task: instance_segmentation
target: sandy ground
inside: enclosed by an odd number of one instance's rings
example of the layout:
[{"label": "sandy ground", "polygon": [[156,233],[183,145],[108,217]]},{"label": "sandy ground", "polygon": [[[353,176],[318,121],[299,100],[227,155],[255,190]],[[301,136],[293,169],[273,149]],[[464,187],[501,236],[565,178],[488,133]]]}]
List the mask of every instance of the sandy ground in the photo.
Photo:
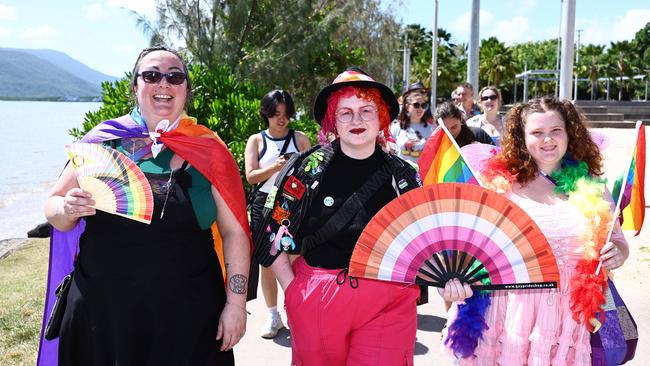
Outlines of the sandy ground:
[{"label": "sandy ground", "polygon": [[[637,237],[629,237],[631,252],[630,258],[622,268],[615,271],[615,281],[621,295],[631,311],[638,325],[640,340],[636,357],[629,365],[646,365],[650,363],[650,323],[650,252],[650,230],[647,222],[644,231]],[[248,303],[248,308],[251,314],[248,318],[247,332],[239,345],[235,347],[237,365],[259,365],[270,366],[289,365],[291,360],[290,335],[288,330],[282,330],[275,339],[267,340],[260,338],[259,333],[266,319],[267,311],[259,289],[259,298]],[[434,290],[430,290],[430,304],[418,307],[418,322],[417,341],[415,351],[415,365],[453,365],[440,353],[440,332],[445,322],[444,305]],[[606,175],[613,177],[621,170],[628,158],[630,149],[634,143],[632,130],[610,129],[598,129],[610,138],[610,146],[605,150],[606,162]],[[9,255],[12,248],[21,243],[25,239],[11,239],[0,243],[0,259],[5,254]],[[279,303],[283,305],[283,297],[280,293]],[[283,320],[287,318],[282,310]],[[650,199],[650,195],[645,195]]]}]

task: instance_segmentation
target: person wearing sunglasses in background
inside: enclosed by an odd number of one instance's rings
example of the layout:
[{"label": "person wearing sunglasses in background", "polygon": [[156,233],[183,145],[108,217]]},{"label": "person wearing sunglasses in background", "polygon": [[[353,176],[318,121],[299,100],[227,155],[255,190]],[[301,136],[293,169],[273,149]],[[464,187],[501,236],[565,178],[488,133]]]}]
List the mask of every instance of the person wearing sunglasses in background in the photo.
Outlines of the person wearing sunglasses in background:
[{"label": "person wearing sunglasses in background", "polygon": [[[266,198],[279,172],[284,166],[292,154],[309,149],[311,145],[307,136],[303,133],[289,128],[289,123],[295,112],[294,102],[290,94],[283,90],[272,90],[262,98],[260,108],[260,115],[267,129],[249,137],[245,151],[245,168],[247,182],[252,185],[258,185],[254,189],[251,206],[250,219],[252,231],[257,230]],[[285,328],[277,307],[277,284],[275,276],[269,268],[261,267],[261,287],[269,313],[268,318],[260,334],[262,338],[270,339],[275,337],[280,329]],[[249,291],[256,291],[256,284],[249,285]],[[257,276],[251,275],[253,281],[257,281]],[[291,253],[292,261],[297,256]]]},{"label": "person wearing sunglasses in background", "polygon": [[[183,113],[191,98],[191,87],[186,64],[175,51],[159,46],[143,50],[134,67],[131,88],[137,105],[130,114],[99,124],[83,138],[81,142],[98,143],[121,152],[136,163],[150,183],[154,199],[154,212],[149,225],[93,209],[93,195],[79,187],[74,171],[69,164],[56,183],[46,203],[45,216],[59,232],[55,231],[56,236],[77,230],[76,225],[81,224],[82,229],[75,269],[59,334],[58,364],[62,366],[77,365],[234,365],[233,347],[244,335],[246,324],[246,288],[251,248],[243,188],[237,166],[226,146],[214,133]],[[222,243],[225,268],[221,267],[213,235]],[[61,244],[53,240],[53,251]]]},{"label": "person wearing sunglasses in background", "polygon": [[[398,113],[399,105],[392,91],[357,68],[351,68],[337,76],[334,82],[321,90],[314,103],[314,116],[321,126],[319,138],[322,144],[297,155],[282,170],[265,204],[263,229],[255,231],[255,257],[262,265],[271,266],[285,294],[285,303],[291,334],[293,365],[327,366],[360,365],[410,365],[413,361],[417,318],[416,301],[420,293],[417,286],[352,277],[347,272],[353,250],[364,227],[381,208],[395,197],[421,185],[416,170],[405,161],[383,150],[390,122]],[[286,252],[294,247],[303,254],[291,264]],[[335,138],[331,143],[328,138],[331,133]]]},{"label": "person wearing sunglasses in background", "polygon": [[471,127],[478,127],[485,131],[492,139],[497,146],[499,145],[499,139],[504,129],[503,121],[499,113],[502,99],[500,91],[495,86],[485,86],[479,93],[479,100],[483,113],[467,120],[466,124]]},{"label": "person wearing sunglasses in background", "polygon": [[426,113],[428,106],[425,95],[421,90],[425,90],[421,82],[410,85],[402,97],[402,107],[396,119],[390,126],[390,135],[395,142],[389,144],[392,150],[401,158],[416,163],[421,152],[426,142],[433,130],[432,121],[428,118]]}]

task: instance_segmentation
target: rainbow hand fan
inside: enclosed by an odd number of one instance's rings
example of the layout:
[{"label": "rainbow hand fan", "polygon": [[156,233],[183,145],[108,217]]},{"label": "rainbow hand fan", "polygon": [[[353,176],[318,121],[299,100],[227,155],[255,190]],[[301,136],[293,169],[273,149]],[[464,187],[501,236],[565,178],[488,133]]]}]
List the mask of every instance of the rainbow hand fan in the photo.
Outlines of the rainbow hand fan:
[{"label": "rainbow hand fan", "polygon": [[512,201],[493,191],[474,185],[451,183],[442,183],[414,189],[396,198],[379,211],[366,226],[357,243],[351,258],[349,269],[350,275],[365,278],[442,287],[452,278],[458,278],[463,282],[470,283],[475,290],[487,290],[541,288],[554,288],[559,286],[560,275],[552,249],[542,232],[530,217]]},{"label": "rainbow hand fan", "polygon": [[88,143],[77,143],[65,146],[76,174],[79,186],[83,189],[91,193],[96,203],[94,208],[148,224],[150,224],[153,211],[153,197],[150,185],[144,174],[134,162],[124,155],[114,149],[104,147],[100,144]]}]

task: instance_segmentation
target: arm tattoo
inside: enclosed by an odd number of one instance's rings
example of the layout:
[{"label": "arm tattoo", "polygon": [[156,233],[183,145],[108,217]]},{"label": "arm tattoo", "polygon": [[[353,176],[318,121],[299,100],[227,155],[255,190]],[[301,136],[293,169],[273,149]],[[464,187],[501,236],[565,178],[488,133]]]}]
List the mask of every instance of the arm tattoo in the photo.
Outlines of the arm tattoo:
[{"label": "arm tattoo", "polygon": [[229,284],[229,289],[233,292],[237,294],[246,294],[247,292],[247,284],[248,280],[246,276],[240,274],[236,274],[232,276],[228,282]]}]

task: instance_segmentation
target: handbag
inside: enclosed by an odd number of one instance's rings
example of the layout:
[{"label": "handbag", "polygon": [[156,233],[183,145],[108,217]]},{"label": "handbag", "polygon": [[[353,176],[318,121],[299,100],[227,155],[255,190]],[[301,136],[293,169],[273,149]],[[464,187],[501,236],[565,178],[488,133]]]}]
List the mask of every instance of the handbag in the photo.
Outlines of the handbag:
[{"label": "handbag", "polygon": [[47,340],[51,340],[58,338],[67,302],[67,297],[72,280],[73,272],[65,276],[55,290],[56,299],[47,323],[44,334],[44,338]]},{"label": "handbag", "polygon": [[628,309],[619,294],[611,279],[607,279],[608,287],[605,294],[606,298],[606,303],[603,308],[603,313],[600,318],[602,325],[597,332],[591,333],[592,361],[592,365],[597,366],[604,366],[621,365],[634,358],[635,353],[638,341],[638,328]]}]

